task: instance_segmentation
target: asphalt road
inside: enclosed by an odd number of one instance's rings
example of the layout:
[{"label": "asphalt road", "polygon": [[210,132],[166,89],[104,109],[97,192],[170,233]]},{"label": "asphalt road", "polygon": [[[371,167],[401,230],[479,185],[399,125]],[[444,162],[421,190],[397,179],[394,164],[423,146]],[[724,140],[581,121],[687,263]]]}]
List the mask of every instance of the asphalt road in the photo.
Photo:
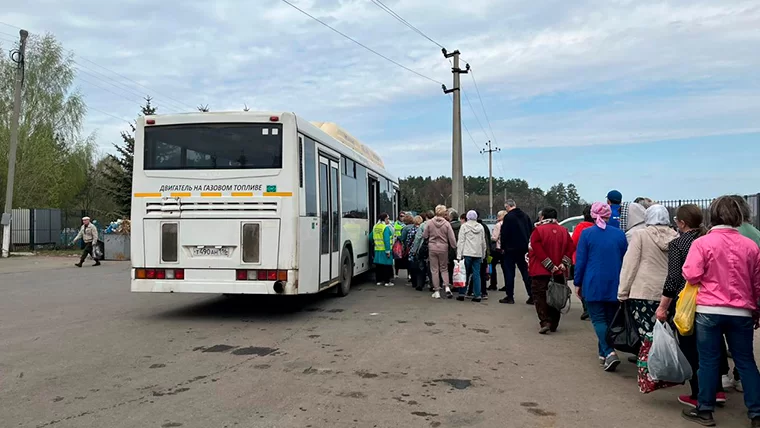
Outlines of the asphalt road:
[{"label": "asphalt road", "polygon": [[[402,286],[383,288],[367,284],[355,287],[345,299],[326,295],[294,300],[191,295],[130,294],[127,263],[105,263],[101,268],[74,268],[71,259],[17,258],[0,262],[0,427],[230,427],[691,427],[679,414],[682,408],[674,399],[686,386],[642,395],[636,387],[634,364],[623,363],[616,374],[602,372],[595,355],[596,343],[590,323],[579,320],[579,304],[564,318],[558,334],[538,336],[535,311],[522,300],[515,306],[500,305],[495,299],[483,304],[450,300],[433,301],[428,294]],[[748,426],[740,394],[734,392],[716,417],[720,426]]]}]

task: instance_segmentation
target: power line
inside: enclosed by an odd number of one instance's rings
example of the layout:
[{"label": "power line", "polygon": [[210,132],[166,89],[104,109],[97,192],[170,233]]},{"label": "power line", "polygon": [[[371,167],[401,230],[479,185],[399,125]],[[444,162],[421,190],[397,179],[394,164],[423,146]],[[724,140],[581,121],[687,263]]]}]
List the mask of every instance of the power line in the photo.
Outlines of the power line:
[{"label": "power line", "polygon": [[[64,50],[77,56],[81,60],[85,61],[98,67],[121,78],[131,82],[136,85],[148,91],[153,95],[157,96],[163,99],[167,99],[172,101],[182,108],[176,110],[180,111],[186,108],[194,111],[196,108],[191,106],[152,89],[134,80],[115,71],[101,65],[80,55],[78,55],[73,50],[62,48]],[[0,24],[20,30],[21,28],[14,25],[3,22],[0,21]],[[73,61],[81,67],[85,67],[80,63]],[[96,71],[89,68],[88,69],[95,72]],[[107,76],[103,74],[104,77],[111,78]]]},{"label": "power line", "polygon": [[408,22],[380,0],[371,0],[374,4],[387,13],[406,26],[428,40],[442,49],[445,49],[445,47],[439,43],[428,36],[423,32],[413,25]]},{"label": "power line", "polygon": [[295,9],[310,18],[316,21],[336,33],[340,35],[372,53],[416,75],[439,85],[444,85],[443,83],[420,73],[393,60],[386,56],[354,39],[305,11],[287,0],[280,0],[284,3]]},{"label": "power line", "polygon": [[96,111],[100,113],[111,117],[127,123],[128,124],[133,125],[133,122],[127,121],[126,119],[119,117],[107,112],[94,107],[93,107],[89,105],[85,108],[90,109]]},{"label": "power line", "polygon": [[78,79],[90,85],[106,92],[108,92],[114,95],[132,103],[141,103],[145,100],[136,101],[134,98],[130,98],[122,94],[119,94],[92,82],[79,76]]},{"label": "power line", "polygon": [[496,138],[491,125],[490,120],[487,114],[485,106],[479,90],[478,86],[471,68],[470,69],[470,74],[478,96],[485,117],[492,135],[494,143],[496,143]]}]

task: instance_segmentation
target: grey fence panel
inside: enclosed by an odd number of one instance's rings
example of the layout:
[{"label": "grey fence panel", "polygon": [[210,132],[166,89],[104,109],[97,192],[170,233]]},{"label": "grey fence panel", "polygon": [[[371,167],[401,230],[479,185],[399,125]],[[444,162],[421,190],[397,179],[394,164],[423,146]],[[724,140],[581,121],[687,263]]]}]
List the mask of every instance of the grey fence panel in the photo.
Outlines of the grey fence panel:
[{"label": "grey fence panel", "polygon": [[61,210],[57,209],[35,209],[32,213],[34,221],[33,230],[33,240],[35,245],[57,244],[58,243],[61,231]]},{"label": "grey fence panel", "polygon": [[29,209],[13,209],[11,213],[11,246],[22,246],[29,245],[30,239],[31,213]]}]

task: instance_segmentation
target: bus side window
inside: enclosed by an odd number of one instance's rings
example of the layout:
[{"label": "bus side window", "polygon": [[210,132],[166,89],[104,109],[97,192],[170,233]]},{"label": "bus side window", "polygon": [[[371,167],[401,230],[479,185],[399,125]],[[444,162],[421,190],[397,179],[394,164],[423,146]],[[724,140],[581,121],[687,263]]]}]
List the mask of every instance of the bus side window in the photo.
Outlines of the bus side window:
[{"label": "bus side window", "polygon": [[317,195],[316,152],[315,141],[308,137],[304,137],[303,142],[304,174],[305,200],[305,215],[308,217],[318,217],[317,206]]}]

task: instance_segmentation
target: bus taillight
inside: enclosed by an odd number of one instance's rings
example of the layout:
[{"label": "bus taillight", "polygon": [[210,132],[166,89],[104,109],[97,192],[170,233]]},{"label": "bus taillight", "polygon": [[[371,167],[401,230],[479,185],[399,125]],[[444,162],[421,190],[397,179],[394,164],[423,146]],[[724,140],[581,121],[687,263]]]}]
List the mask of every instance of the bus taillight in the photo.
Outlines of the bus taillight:
[{"label": "bus taillight", "polygon": [[146,279],[169,280],[184,280],[184,269],[163,269],[141,268],[137,268],[135,271],[135,279]]},{"label": "bus taillight", "polygon": [[286,270],[249,270],[241,269],[236,271],[236,279],[240,281],[252,280],[265,281],[287,281],[288,273]]}]

